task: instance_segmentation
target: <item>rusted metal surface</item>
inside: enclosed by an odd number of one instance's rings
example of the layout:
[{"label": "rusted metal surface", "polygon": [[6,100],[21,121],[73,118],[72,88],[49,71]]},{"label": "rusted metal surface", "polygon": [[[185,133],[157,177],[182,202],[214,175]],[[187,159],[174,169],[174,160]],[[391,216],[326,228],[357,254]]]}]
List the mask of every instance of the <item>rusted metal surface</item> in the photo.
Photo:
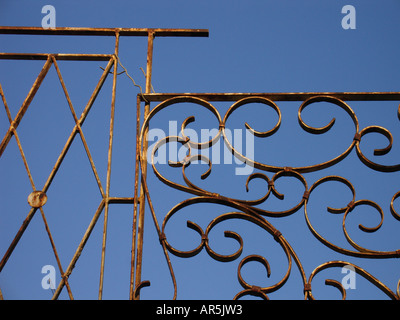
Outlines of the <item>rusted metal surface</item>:
[{"label": "rusted metal surface", "polygon": [[[136,282],[136,287],[140,286],[141,280],[141,271],[142,267],[143,247],[144,226],[145,202],[145,191],[142,183],[141,187],[140,192],[139,204],[140,202],[138,221],[138,230],[137,245],[136,272],[135,276]],[[150,32],[148,36],[147,62],[146,75],[146,83],[145,92],[150,94],[151,90],[152,62],[153,60],[153,45],[155,34],[156,33]],[[141,158],[145,163],[147,160],[147,152],[148,144],[146,140],[141,147],[139,144],[140,154],[139,158]],[[144,117],[146,118],[150,111],[150,103],[146,101],[144,109]],[[141,171],[142,179],[146,180],[147,170],[147,166],[142,166]],[[133,296],[134,299],[140,299],[140,290],[137,290]],[[147,135],[148,130],[145,130],[144,134]]]},{"label": "rusted metal surface", "polygon": [[134,201],[132,231],[131,256],[130,280],[129,299],[131,300],[136,299],[135,278],[136,255],[137,245],[137,220],[139,200],[138,189],[139,191],[139,174],[140,166],[139,168],[140,154],[139,150],[140,146],[139,136],[140,132],[140,99],[138,95],[136,103],[136,138],[135,153],[135,172],[134,195]]},{"label": "rusted metal surface", "polygon": [[21,53],[0,53],[0,59],[7,60],[47,60],[52,57],[53,57],[60,61],[62,60],[77,61],[109,61],[112,57],[112,55],[104,54],[42,54],[38,53],[34,54],[34,53],[29,54]]},{"label": "rusted metal surface", "polygon": [[116,32],[121,36],[147,36],[151,33],[159,37],[208,37],[209,33],[207,29],[185,29],[163,28],[85,28],[59,27],[50,29],[46,29],[39,27],[14,27],[2,26],[0,29],[0,34],[29,35],[59,35],[82,36],[115,36]]},{"label": "rusted metal surface", "polygon": [[[112,99],[111,104],[110,126],[109,135],[108,158],[107,163],[106,192],[105,196],[107,200],[110,196],[110,186],[112,157],[114,130],[115,106],[116,95],[116,91],[118,68],[117,58],[119,49],[119,33],[115,33],[115,47],[113,63],[114,67],[113,72]],[[103,285],[104,275],[106,246],[107,232],[108,221],[109,205],[109,201],[107,201],[105,205],[104,219],[103,228],[103,236],[101,262],[100,272],[99,295],[99,300],[103,299],[102,298],[103,292]]]},{"label": "rusted metal surface", "polygon": [[[114,122],[116,91],[117,67],[120,62],[118,56],[120,36],[131,36],[148,37],[147,73],[146,78],[146,93],[151,93],[151,84],[153,41],[155,37],[208,37],[208,29],[172,29],[150,28],[62,28],[46,29],[35,27],[0,27],[0,34],[7,35],[42,35],[97,36],[115,36],[115,43],[114,54],[80,54],[58,53],[0,53],[0,60],[41,60],[46,61],[44,65],[15,118],[12,119],[5,96],[0,83],[0,92],[7,114],[10,126],[0,145],[0,158],[6,148],[10,139],[14,136],[21,154],[33,191],[28,198],[31,209],[8,248],[0,263],[0,272],[4,267],[24,233],[28,227],[37,210],[40,210],[57,262],[61,276],[61,280],[53,295],[53,299],[57,299],[65,286],[70,299],[74,299],[68,280],[100,216],[104,212],[102,247],[99,288],[98,298],[102,300],[106,250],[109,204],[134,204],[133,220],[132,249],[130,290],[129,299],[138,299],[141,286],[146,286],[147,282],[140,282],[143,234],[145,193],[139,181],[139,164],[140,150],[136,150],[136,162],[134,194],[132,197],[116,197],[110,195]],[[72,143],[78,134],[84,146],[92,171],[97,183],[102,199],[77,249],[65,272],[61,265],[53,238],[48,225],[43,207],[47,199],[46,193],[50,187]],[[75,125],[64,146],[42,190],[37,192],[17,131],[18,127],[37,91],[52,65],[54,65],[66,99],[75,122]],[[112,95],[108,152],[106,185],[104,188],[98,174],[82,129],[84,122],[109,74],[113,75]],[[76,114],[57,62],[62,60],[77,61],[104,61],[108,62],[91,96],[79,118]],[[138,99],[137,122],[137,133],[140,133],[140,102]],[[148,103],[144,113],[147,117],[150,105]],[[139,134],[136,141],[139,148]],[[140,225],[137,229],[137,220]],[[139,184],[141,192],[139,197]]]},{"label": "rusted metal surface", "polygon": [[[173,287],[172,299],[176,299],[178,295],[177,282],[170,254],[184,258],[191,258],[204,250],[214,260],[223,262],[238,261],[237,278],[242,290],[233,296],[234,300],[249,295],[269,299],[268,294],[278,290],[286,284],[293,269],[297,267],[301,278],[305,299],[315,299],[312,280],[324,269],[351,265],[359,275],[365,278],[392,299],[400,299],[399,282],[396,293],[365,270],[354,264],[344,261],[332,261],[319,265],[308,276],[301,260],[285,236],[268,218],[283,218],[303,209],[306,223],[312,235],[326,247],[345,256],[374,259],[400,258],[400,250],[382,251],[366,248],[352,238],[346,227],[346,219],[354,208],[364,205],[374,208],[380,216],[380,223],[373,228],[360,225],[362,231],[372,233],[379,229],[383,220],[383,209],[372,200],[356,199],[355,188],[350,181],[343,177],[331,175],[322,178],[311,184],[307,181],[306,174],[332,167],[344,160],[352,153],[356,154],[361,164],[379,172],[400,172],[400,164],[382,165],[371,160],[361,151],[360,144],[364,136],[370,133],[377,133],[387,138],[389,142],[385,148],[375,150],[375,155],[382,155],[391,151],[393,137],[390,131],[380,126],[370,126],[362,128],[349,101],[400,101],[400,92],[332,92],[268,93],[152,93],[153,42],[156,37],[208,37],[208,30],[200,29],[114,28],[65,28],[45,29],[33,27],[0,27],[0,34],[25,35],[114,36],[115,40],[114,54],[10,53],[0,53],[0,60],[41,60],[45,62],[31,89],[13,120],[6,98],[0,83],[0,92],[10,125],[0,145],[0,158],[11,138],[15,138],[33,192],[27,197],[31,208],[0,262],[0,272],[2,271],[35,214],[39,210],[61,275],[61,279],[53,295],[53,299],[58,299],[62,290],[66,288],[70,300],[74,298],[68,280],[100,217],[104,212],[98,297],[102,300],[106,263],[106,250],[109,209],[111,204],[126,204],[133,205],[129,288],[129,300],[140,299],[140,290],[151,285],[151,281],[142,279],[144,225],[146,206],[151,215],[168,268]],[[265,132],[257,131],[246,123],[245,127],[254,135],[261,138],[274,135],[281,126],[281,113],[278,101],[299,101],[298,123],[304,131],[314,134],[324,134],[334,125],[334,120],[320,128],[310,126],[302,118],[303,111],[310,105],[319,102],[328,102],[344,110],[354,126],[354,134],[345,151],[327,161],[308,166],[291,167],[274,165],[248,158],[242,151],[236,149],[226,132],[227,122],[235,111],[250,103],[260,103],[273,110],[279,118],[273,128]],[[61,263],[45,213],[47,193],[77,134],[82,142],[101,196],[101,200],[65,271]],[[136,100],[136,131],[135,176],[132,195],[125,197],[114,196],[110,194],[114,135],[115,106],[119,58],[119,40],[121,36],[134,36],[147,37],[146,91],[137,95]],[[74,120],[74,126],[51,171],[42,189],[37,190],[18,135],[18,127],[46,75],[53,65]],[[198,187],[186,174],[186,169],[193,161],[200,160],[207,162],[209,167],[201,178],[206,180],[212,170],[212,161],[203,155],[196,154],[196,150],[209,147],[222,138],[226,146],[236,158],[259,170],[247,176],[246,187],[254,179],[264,180],[267,184],[265,195],[255,200],[245,200],[231,197]],[[243,237],[238,233],[226,230],[224,236],[234,240],[239,246],[232,254],[220,254],[210,245],[209,236],[211,231],[225,221],[231,220],[247,221],[264,230],[279,246],[287,260],[287,268],[281,279],[269,286],[261,286],[248,283],[242,275],[244,265],[253,262],[261,264],[269,277],[271,270],[268,260],[262,256],[253,254],[243,257]],[[161,111],[177,104],[186,102],[193,103],[211,113],[218,123],[218,133],[208,141],[202,142],[191,141],[184,133],[185,127],[195,119],[189,116],[182,124],[180,137],[171,136],[161,139],[148,150],[147,133],[151,127],[150,120]],[[342,228],[346,239],[353,249],[348,249],[328,240],[320,234],[309,218],[309,201],[318,187],[330,181],[336,181],[347,187],[352,194],[352,199],[343,208],[329,208],[330,212],[343,214]],[[82,127],[106,79],[112,74],[112,85],[106,179],[105,187],[97,171],[87,142]],[[200,240],[196,247],[185,251],[177,249],[168,241],[167,226],[172,217],[183,209],[203,202],[227,207],[233,210],[219,215],[210,221],[205,229],[189,219],[186,226],[197,233]],[[58,65],[61,60],[82,61],[107,61],[106,65],[80,117],[76,113]],[[148,188],[147,169],[148,162],[161,183],[186,194],[188,198],[179,202],[159,219],[153,204],[154,192]],[[282,200],[283,196],[274,185],[281,177],[291,177],[298,181],[304,189],[300,201],[291,208],[280,211],[267,210],[257,206],[266,202],[271,194]],[[172,141],[185,145],[188,150],[187,156],[179,162],[170,163],[171,167],[181,167],[182,183],[171,180],[158,170],[154,158],[158,149]],[[400,220],[400,216],[393,204],[400,196],[400,191],[391,198],[390,211],[395,219]],[[327,280],[326,284],[337,288],[345,300],[347,292],[340,283],[334,280]],[[212,102],[232,102],[224,115]],[[400,121],[400,105],[396,113]],[[0,291],[0,299],[7,294]],[[150,150],[151,159],[146,159]],[[159,103],[152,107],[153,102]]]},{"label": "rusted metal surface", "polygon": [[38,191],[33,191],[28,197],[28,202],[31,207],[35,208],[39,208],[43,206],[47,201],[47,196],[44,192]]},{"label": "rusted metal surface", "polygon": [[[35,95],[39,88],[49,69],[51,65],[51,59],[52,58],[48,57],[43,67],[31,89],[22,105],[13,121],[10,121],[10,127],[6,135],[3,139],[0,145],[0,156],[2,155],[13,133],[17,128],[28,108]],[[3,100],[5,99],[3,94]]]},{"label": "rusted metal surface", "polygon": [[400,101],[400,92],[307,92],[293,92],[291,93],[146,93],[141,96],[142,101],[160,102],[172,98],[179,96],[181,97],[198,98],[211,102],[216,101],[236,101],[250,97],[256,97],[265,98],[274,101],[303,101],[316,96],[331,96],[344,101]]}]

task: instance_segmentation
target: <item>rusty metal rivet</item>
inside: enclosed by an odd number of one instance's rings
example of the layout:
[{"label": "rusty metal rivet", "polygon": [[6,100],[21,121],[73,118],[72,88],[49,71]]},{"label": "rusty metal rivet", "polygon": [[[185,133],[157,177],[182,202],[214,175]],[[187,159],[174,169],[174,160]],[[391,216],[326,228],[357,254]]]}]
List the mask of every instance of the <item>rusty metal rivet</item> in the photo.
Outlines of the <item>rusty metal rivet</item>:
[{"label": "rusty metal rivet", "polygon": [[28,197],[28,202],[31,207],[35,208],[39,208],[46,204],[47,200],[47,196],[44,192],[40,191],[33,191]]}]

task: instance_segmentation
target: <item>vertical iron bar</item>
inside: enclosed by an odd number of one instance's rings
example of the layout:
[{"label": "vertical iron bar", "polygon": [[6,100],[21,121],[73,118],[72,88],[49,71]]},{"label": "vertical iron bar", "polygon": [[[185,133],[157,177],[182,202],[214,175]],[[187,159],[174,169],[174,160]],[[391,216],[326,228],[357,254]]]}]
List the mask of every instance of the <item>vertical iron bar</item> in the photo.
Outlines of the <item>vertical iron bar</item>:
[{"label": "vertical iron bar", "polygon": [[[141,188],[139,204],[138,234],[137,247],[137,258],[136,267],[135,282],[135,286],[139,285],[141,281],[142,260],[143,244],[144,223],[145,205],[145,191],[142,184]],[[152,64],[153,56],[153,48],[154,32],[149,30],[148,37],[147,64],[146,73],[146,85],[145,92],[150,94],[151,90]],[[144,179],[146,179],[147,171],[147,152],[148,144],[147,139],[148,129],[146,129],[144,133],[143,148],[141,151],[141,161],[143,164],[141,170],[141,174]],[[150,102],[146,102],[144,110],[144,119],[147,117],[150,111]],[[138,299],[140,298],[139,294],[133,299]]]},{"label": "vertical iron bar", "polygon": [[118,57],[119,35],[119,31],[116,31],[115,36],[116,37],[115,44],[115,52],[113,60],[114,67],[113,78],[112,97],[111,108],[110,125],[109,142],[108,157],[107,172],[106,193],[105,210],[104,217],[103,240],[102,245],[101,268],[100,272],[99,295],[99,300],[103,299],[102,298],[103,288],[104,274],[105,258],[106,242],[107,234],[108,216],[109,206],[110,186],[111,172],[112,150],[113,145],[114,123],[115,105],[116,91],[117,71],[118,65],[117,61]]},{"label": "vertical iron bar", "polygon": [[136,124],[136,141],[135,164],[135,173],[134,196],[133,220],[132,233],[131,259],[130,284],[130,292],[129,299],[132,300],[135,298],[133,297],[135,288],[134,285],[134,277],[136,253],[136,235],[137,223],[138,201],[139,201],[138,196],[139,174],[140,143],[139,144],[140,138],[139,140],[140,130],[140,113],[141,101],[139,95],[137,97]]}]

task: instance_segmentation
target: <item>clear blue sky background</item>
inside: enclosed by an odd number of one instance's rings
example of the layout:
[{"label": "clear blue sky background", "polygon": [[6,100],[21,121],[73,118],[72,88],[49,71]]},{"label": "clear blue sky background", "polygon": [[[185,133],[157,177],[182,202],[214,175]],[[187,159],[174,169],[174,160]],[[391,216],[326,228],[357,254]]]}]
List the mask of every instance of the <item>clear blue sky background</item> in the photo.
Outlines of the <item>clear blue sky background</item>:
[{"label": "clear blue sky background", "polygon": [[[56,7],[56,27],[120,27],[207,28],[210,32],[209,38],[156,38],[154,48],[153,85],[156,92],[302,92],[399,91],[400,76],[399,67],[400,2],[396,0],[372,1],[122,1],[44,1],[0,0],[0,26],[41,26],[42,7],[48,3]],[[213,233],[213,248],[220,253],[233,253],[237,248],[235,241],[223,237],[223,230],[236,230],[243,238],[245,245],[241,258],[227,264],[215,261],[204,250],[194,258],[186,259],[170,256],[177,279],[178,299],[230,299],[242,289],[236,277],[237,264],[248,254],[265,255],[271,266],[271,277],[267,278],[261,265],[252,262],[242,269],[247,282],[260,286],[267,286],[279,281],[286,271],[287,263],[283,252],[266,232],[243,221],[223,222]],[[49,199],[44,209],[65,271],[101,199],[80,139],[76,138],[48,192]],[[311,125],[320,126],[327,124],[333,116],[337,119],[335,126],[325,135],[314,136],[302,131],[297,121],[298,103],[278,103],[282,113],[282,127],[275,136],[256,140],[255,158],[267,164],[294,166],[307,165],[328,160],[344,151],[355,135],[351,120],[341,109],[324,104],[304,114]],[[43,186],[73,127],[74,123],[53,66],[17,130],[38,190]],[[356,188],[356,200],[369,199],[378,203],[385,212],[383,227],[376,233],[364,234],[357,225],[374,226],[379,222],[379,214],[367,207],[358,208],[348,217],[349,232],[364,247],[383,251],[400,249],[398,234],[400,223],[390,215],[389,204],[394,194],[399,191],[399,174],[378,173],[363,165],[354,152],[336,167],[305,176],[309,186],[322,176],[333,174],[348,178]],[[56,263],[41,217],[38,211],[0,276],[0,286],[5,299],[50,299],[52,294],[41,287],[41,266]],[[302,209],[288,217],[267,219],[279,229],[297,253],[308,276],[319,264],[332,260],[346,260],[364,268],[394,291],[400,276],[399,260],[369,260],[347,257],[331,251],[314,238],[308,229]],[[0,160],[0,256],[3,256],[29,210],[26,198],[32,190],[14,137]],[[118,80],[111,196],[132,196],[134,184],[135,108],[137,89],[124,74]],[[104,299],[128,299],[129,283],[132,205],[113,205],[110,209],[104,290]],[[113,37],[58,37],[1,35],[0,40],[1,52],[113,53],[114,41]],[[363,149],[370,158],[382,164],[399,164],[400,124],[396,114],[399,102],[351,102],[351,106],[358,116],[361,128],[371,125],[380,125],[392,132],[394,139],[392,151],[383,157],[373,158],[373,149],[387,146],[385,137],[372,134],[364,139]],[[142,280],[151,280],[151,286],[142,290],[142,299],[171,299],[173,294],[170,277],[151,218],[147,213]],[[109,77],[83,127],[96,167],[105,187],[111,91],[112,81]],[[70,278],[71,289],[76,299],[97,299],[103,224],[102,214]],[[342,215],[328,214],[326,206],[345,206],[350,200],[350,194],[344,186],[335,184],[330,188],[321,188],[320,197],[310,198],[310,215],[321,233],[334,243],[351,249],[341,231]],[[11,112],[14,117],[45,62],[0,60],[0,80]],[[264,194],[265,182],[252,180],[249,193],[245,193],[245,176],[233,176],[234,165],[215,165],[210,177],[201,183],[198,178],[206,166],[191,166],[191,177],[205,188],[232,197],[254,199]],[[105,62],[59,62],[60,67],[76,111],[80,115],[105,66]],[[190,250],[198,245],[198,235],[185,226],[188,218],[205,229],[214,216],[232,210],[218,205],[198,205],[178,213],[167,230],[167,238],[180,250]],[[145,82],[141,67],[145,69],[147,38],[121,38],[120,59],[136,82],[143,87]],[[212,116],[199,108],[189,109],[185,105],[163,111],[152,123],[154,128],[168,129],[168,120],[177,121],[178,127],[187,116],[196,115],[196,121],[190,128],[214,128],[218,126]],[[231,116],[230,128],[244,128],[245,121],[261,131],[272,127],[276,120],[272,111],[256,105],[243,108]],[[176,204],[190,196],[163,186],[150,170],[149,185],[160,225],[165,214]],[[278,210],[288,208],[297,203],[303,192],[302,186],[293,179],[281,179],[277,185],[285,196],[285,202],[270,198],[262,207]],[[290,279],[283,288],[269,295],[271,299],[303,299],[303,289],[297,268],[293,265]],[[325,278],[342,279],[341,269],[324,272],[313,283],[313,295],[330,300],[341,297],[338,291],[323,284]],[[349,298],[387,298],[380,291],[357,276],[357,289],[348,291]],[[356,7],[356,30],[344,30],[341,25],[343,6],[348,4]],[[1,140],[10,126],[2,103],[0,113]],[[160,166],[169,178],[181,181],[180,169]],[[230,103],[215,103],[222,117]],[[59,299],[68,299],[65,288]]]}]

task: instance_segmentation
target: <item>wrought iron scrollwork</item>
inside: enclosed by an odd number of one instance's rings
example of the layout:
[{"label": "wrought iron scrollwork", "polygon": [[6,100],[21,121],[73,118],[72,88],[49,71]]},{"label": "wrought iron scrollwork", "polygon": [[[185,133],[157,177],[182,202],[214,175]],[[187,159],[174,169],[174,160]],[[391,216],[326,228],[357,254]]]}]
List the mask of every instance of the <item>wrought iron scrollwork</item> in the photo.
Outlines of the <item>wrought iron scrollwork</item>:
[{"label": "wrought iron scrollwork", "polygon": [[[141,130],[140,145],[146,140],[145,134],[150,126],[150,120],[160,111],[172,105],[186,102],[198,105],[211,112],[217,123],[218,131],[209,141],[193,141],[185,133],[185,129],[196,119],[192,115],[182,122],[180,135],[165,137],[154,144],[150,163],[154,173],[163,184],[195,196],[178,203],[166,213],[160,228],[152,203],[146,180],[142,179],[147,198],[160,241],[167,259],[174,285],[174,299],[177,295],[177,286],[172,265],[169,258],[169,253],[179,257],[188,258],[196,255],[205,249],[210,257],[219,261],[232,261],[240,259],[237,271],[238,280],[243,289],[233,297],[237,299],[249,294],[269,300],[268,294],[281,288],[288,280],[292,267],[292,260],[296,263],[301,275],[304,287],[304,295],[306,299],[314,299],[312,292],[312,279],[324,269],[349,265],[353,266],[357,273],[368,280],[392,299],[399,299],[399,283],[395,293],[363,269],[349,262],[341,261],[331,261],[318,266],[311,274],[308,279],[301,261],[283,234],[266,218],[271,217],[287,217],[303,208],[307,225],[312,234],[327,247],[344,255],[365,258],[400,258],[400,250],[388,251],[379,251],[366,248],[357,243],[350,235],[346,226],[347,217],[355,210],[361,210],[364,205],[374,208],[379,216],[379,223],[374,227],[358,226],[362,231],[368,233],[376,232],[382,225],[384,218],[384,212],[380,206],[373,201],[365,199],[357,200],[355,189],[350,181],[340,176],[328,176],[321,178],[309,187],[304,174],[331,167],[346,158],[354,148],[361,162],[373,170],[384,172],[400,171],[400,164],[390,165],[382,165],[369,160],[361,150],[360,144],[364,136],[370,133],[377,133],[386,137],[389,143],[385,148],[375,150],[374,155],[385,155],[392,149],[393,137],[389,130],[379,126],[370,126],[360,129],[357,117],[353,110],[344,100],[332,95],[317,95],[309,97],[302,102],[298,111],[298,123],[303,130],[312,134],[324,134],[334,126],[335,118],[322,127],[312,127],[303,120],[302,113],[308,106],[318,102],[327,102],[342,108],[351,119],[354,125],[354,134],[346,150],[330,160],[316,164],[298,167],[276,166],[251,159],[235,148],[226,132],[227,121],[234,112],[244,105],[252,103],[260,103],[271,109],[276,113],[278,120],[272,128],[253,128],[247,121],[243,126],[257,137],[263,138],[271,136],[280,129],[282,114],[276,102],[267,97],[250,95],[233,102],[223,117],[206,98],[186,95],[170,97],[153,108],[145,119]],[[274,284],[267,287],[263,287],[248,283],[242,275],[242,266],[251,261],[259,262],[265,269],[267,278],[271,273],[269,262],[265,257],[255,254],[240,258],[243,251],[243,239],[241,235],[228,229],[224,233],[225,237],[232,239],[238,243],[238,250],[229,254],[220,254],[213,249],[209,241],[209,233],[220,222],[232,219],[237,219],[251,222],[267,232],[280,246],[287,258],[288,267],[284,277]],[[259,179],[265,182],[265,190],[261,198],[250,200],[234,198],[210,191],[197,185],[187,175],[188,166],[194,161],[201,161],[207,164],[207,168],[200,178],[204,180],[211,174],[212,162],[210,158],[195,151],[214,146],[213,145],[222,138],[226,146],[236,158],[259,170],[249,175],[244,188],[248,191],[252,180]],[[329,241],[320,234],[309,218],[309,203],[312,199],[314,190],[323,184],[332,180],[345,185],[353,195],[345,207],[337,208],[327,207],[328,213],[343,214],[342,227],[346,240],[355,250],[344,248]],[[231,208],[235,210],[221,214],[212,220],[204,230],[195,222],[188,220],[186,226],[198,234],[198,242],[194,248],[184,251],[177,249],[169,242],[166,227],[172,216],[187,207],[201,203],[210,203]],[[275,184],[281,177],[290,177],[299,181],[304,188],[299,202],[289,209],[281,211],[271,211],[259,206],[266,202],[272,193],[278,199],[284,199],[284,194],[280,193]],[[178,143],[187,149],[186,157],[177,161],[168,161],[169,166],[175,168],[181,167],[184,184],[168,179],[158,169],[154,159],[156,153],[163,146],[172,142]],[[334,280],[327,280],[326,284],[338,288],[345,300],[347,292],[340,283]],[[399,221],[400,216],[394,207],[394,201],[400,197],[400,191],[393,196],[390,206],[391,213]],[[142,158],[140,164],[143,171],[147,165]],[[398,112],[400,120],[400,106]]]}]

